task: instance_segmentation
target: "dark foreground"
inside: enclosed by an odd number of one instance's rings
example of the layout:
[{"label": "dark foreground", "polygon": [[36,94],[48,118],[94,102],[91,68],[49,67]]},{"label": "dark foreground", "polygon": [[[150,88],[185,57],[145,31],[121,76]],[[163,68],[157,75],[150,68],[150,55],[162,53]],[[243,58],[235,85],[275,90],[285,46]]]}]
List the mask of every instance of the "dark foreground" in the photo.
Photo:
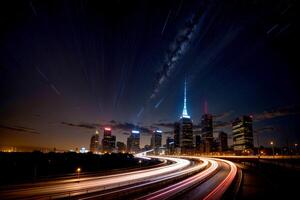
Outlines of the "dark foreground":
[{"label": "dark foreground", "polygon": [[76,168],[80,168],[81,170],[79,175],[82,176],[95,172],[100,173],[102,172],[107,174],[117,170],[128,169],[139,167],[144,167],[159,163],[157,160],[145,160],[141,163],[139,163],[139,159],[130,154],[117,153],[98,155],[87,153],[88,154],[68,153],[49,153],[34,152],[30,153],[0,153],[0,184],[3,185],[24,182],[34,182],[42,179],[46,179],[64,176],[77,176]]}]

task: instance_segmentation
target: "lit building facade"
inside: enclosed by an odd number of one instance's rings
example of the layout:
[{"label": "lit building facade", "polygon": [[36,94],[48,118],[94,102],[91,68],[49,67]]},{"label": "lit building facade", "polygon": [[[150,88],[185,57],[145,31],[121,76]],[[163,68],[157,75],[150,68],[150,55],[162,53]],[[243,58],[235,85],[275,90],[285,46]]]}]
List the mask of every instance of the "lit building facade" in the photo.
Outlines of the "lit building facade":
[{"label": "lit building facade", "polygon": [[169,154],[173,154],[174,152],[174,138],[171,138],[169,135],[166,140],[166,145],[167,153]]},{"label": "lit building facade", "polygon": [[104,132],[102,142],[102,151],[105,153],[110,153],[114,151],[115,150],[116,140],[116,136],[112,135],[112,131],[111,128],[106,127],[105,129],[104,127]]},{"label": "lit building facade", "polygon": [[99,150],[99,133],[97,129],[95,133],[91,138],[90,145],[90,151],[94,153],[97,153]]},{"label": "lit building facade", "polygon": [[162,146],[162,131],[160,130],[156,130],[154,131],[153,132],[153,133],[151,137],[151,145],[150,143],[151,148],[156,149],[154,148],[158,148]]},{"label": "lit building facade", "polygon": [[245,150],[252,150],[253,148],[253,130],[252,123],[253,121],[251,116],[242,116],[242,117],[235,119],[232,124],[233,145],[233,147],[234,151],[241,152]]},{"label": "lit building facade", "polygon": [[127,151],[130,152],[135,152],[135,153],[139,151],[140,151],[140,132],[137,130],[133,130],[132,129],[131,134],[127,139]]}]

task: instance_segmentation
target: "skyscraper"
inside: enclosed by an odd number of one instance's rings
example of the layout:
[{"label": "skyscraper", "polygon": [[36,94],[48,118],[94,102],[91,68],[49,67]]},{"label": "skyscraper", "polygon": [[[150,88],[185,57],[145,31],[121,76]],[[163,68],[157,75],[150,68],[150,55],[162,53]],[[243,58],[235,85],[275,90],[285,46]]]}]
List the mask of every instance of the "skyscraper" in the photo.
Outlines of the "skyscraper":
[{"label": "skyscraper", "polygon": [[203,142],[204,152],[207,153],[211,152],[212,148],[213,138],[213,119],[211,114],[204,113],[206,114],[202,115],[201,126],[201,131]]},{"label": "skyscraper", "polygon": [[184,102],[182,114],[178,123],[175,123],[174,132],[175,149],[177,153],[192,153],[193,151],[193,124],[187,111],[187,97],[186,99],[187,94],[186,89],[186,82],[185,80],[184,89]]},{"label": "skyscraper", "polygon": [[126,150],[126,144],[122,142],[118,141],[116,147],[117,145],[117,151],[120,152],[125,152]]},{"label": "skyscraper", "polygon": [[162,131],[160,130],[157,130],[153,131],[153,133],[151,137],[151,148],[157,148],[161,147],[162,141]]},{"label": "skyscraper", "polygon": [[94,153],[97,153],[99,149],[99,133],[97,129],[95,133],[91,138],[90,145],[90,151]]},{"label": "skyscraper", "polygon": [[127,139],[127,151],[130,152],[135,152],[135,153],[139,151],[140,149],[140,132],[137,130],[133,130],[132,129],[131,134]]},{"label": "skyscraper", "polygon": [[167,153],[169,154],[173,154],[174,152],[174,139],[169,136],[168,136],[166,140],[166,145]]},{"label": "skyscraper", "polygon": [[107,127],[104,128],[104,133],[102,141],[102,149],[104,153],[109,153],[114,151],[115,149],[116,140],[116,136],[112,135],[112,133],[111,128]]},{"label": "skyscraper", "polygon": [[220,144],[219,147],[219,151],[227,151],[228,149],[228,137],[226,133],[222,131],[220,131],[218,136],[219,144]]},{"label": "skyscraper", "polygon": [[157,154],[158,154],[160,149],[159,148],[161,147],[162,143],[162,131],[160,130],[156,130],[154,131],[153,132],[153,133],[151,137],[151,143],[150,145],[153,150],[154,148],[154,153]]},{"label": "skyscraper", "polygon": [[253,148],[253,134],[252,121],[252,117],[250,116],[242,116],[242,117],[235,119],[232,124],[233,143],[233,147],[234,151],[241,152],[245,150],[252,150]]}]

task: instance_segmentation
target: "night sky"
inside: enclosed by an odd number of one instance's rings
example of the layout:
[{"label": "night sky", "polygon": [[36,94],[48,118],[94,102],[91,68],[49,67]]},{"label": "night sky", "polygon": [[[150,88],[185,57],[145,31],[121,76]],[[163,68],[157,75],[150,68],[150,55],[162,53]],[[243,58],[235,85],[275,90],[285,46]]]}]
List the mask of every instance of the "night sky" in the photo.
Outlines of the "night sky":
[{"label": "night sky", "polygon": [[[97,128],[103,136],[103,126],[110,125],[118,141],[125,142],[131,128],[136,128],[142,131],[141,147],[149,143],[150,131],[157,127],[165,131],[172,131],[172,125],[181,115],[183,103],[184,80],[187,79],[188,112],[195,125],[199,125],[204,109],[204,102],[207,102],[209,113],[214,115],[215,130],[223,130],[231,134],[230,122],[238,116],[246,114],[254,116],[254,130],[261,130],[261,142],[264,146],[272,139],[279,145],[300,143],[299,75],[297,71],[299,64],[299,20],[299,8],[295,1],[252,1],[222,0],[188,1],[181,0],[157,1],[25,1],[2,1],[0,8],[0,88],[1,92],[0,105],[0,146],[37,146],[64,149],[89,146],[90,138]],[[171,134],[165,133],[164,138]]]}]

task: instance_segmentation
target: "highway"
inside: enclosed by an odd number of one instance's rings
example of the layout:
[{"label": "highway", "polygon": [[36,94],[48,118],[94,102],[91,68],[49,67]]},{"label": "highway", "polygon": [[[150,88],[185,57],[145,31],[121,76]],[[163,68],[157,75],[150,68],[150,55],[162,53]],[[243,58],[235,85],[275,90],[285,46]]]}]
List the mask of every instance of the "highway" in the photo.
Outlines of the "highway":
[{"label": "highway", "polygon": [[17,198],[24,199],[51,198],[57,198],[72,195],[76,195],[88,192],[105,190],[137,183],[156,179],[161,178],[162,175],[172,174],[186,168],[191,165],[191,161],[185,159],[175,158],[160,158],[166,160],[173,162],[174,163],[169,165],[143,170],[139,170],[131,172],[112,175],[107,176],[93,177],[88,178],[61,180],[53,182],[45,183],[35,184],[31,187],[27,184],[22,187],[18,186],[16,189],[12,187],[6,188],[1,188],[1,199],[13,199]]},{"label": "highway", "polygon": [[188,178],[177,183],[164,188],[160,190],[141,197],[138,199],[156,200],[176,198],[181,199],[204,199],[208,200],[213,199],[220,199],[222,196],[232,183],[237,173],[237,168],[232,162],[224,160],[218,159],[213,159],[194,157],[185,157],[190,158],[203,160],[208,159],[206,160],[210,163],[210,167]]},{"label": "highway", "polygon": [[[233,181],[237,170],[235,165],[228,161],[217,159],[194,157],[190,156],[182,157],[169,157],[149,156],[151,157],[161,159],[165,161],[171,161],[172,164],[153,168],[105,176],[76,179],[61,180],[31,185],[26,184],[24,187],[10,187],[6,189],[1,188],[0,193],[2,199],[42,199],[72,197],[75,199],[112,199],[117,198],[121,199],[119,195],[126,194],[135,193],[133,197],[140,199],[167,199],[180,196],[185,199],[192,199],[191,196],[200,199],[219,199],[224,193]],[[151,192],[151,187],[160,184],[159,191]],[[173,180],[179,180],[175,184]]]}]

